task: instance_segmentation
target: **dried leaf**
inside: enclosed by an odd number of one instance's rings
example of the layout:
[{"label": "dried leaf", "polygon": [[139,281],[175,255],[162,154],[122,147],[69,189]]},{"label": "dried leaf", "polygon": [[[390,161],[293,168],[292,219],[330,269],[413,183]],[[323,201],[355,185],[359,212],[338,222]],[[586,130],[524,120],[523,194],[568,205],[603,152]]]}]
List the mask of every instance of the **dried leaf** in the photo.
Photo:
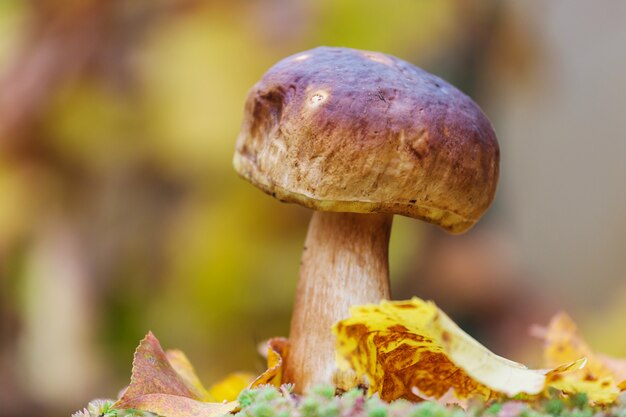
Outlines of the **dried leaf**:
[{"label": "dried leaf", "polygon": [[267,341],[267,353],[268,369],[251,383],[250,388],[257,387],[261,385],[272,385],[276,387],[280,387],[282,383],[283,359],[288,353],[288,340],[284,338],[273,338]]},{"label": "dried leaf", "polygon": [[172,351],[169,355],[165,353],[154,335],[150,332],[140,343],[134,355],[131,383],[122,396],[112,407],[119,409],[134,409],[151,412],[166,417],[192,417],[199,416],[210,417],[223,415],[236,408],[237,403],[209,403],[204,401],[208,394],[197,377],[191,365],[182,352]]},{"label": "dried leaf", "polygon": [[[463,331],[433,303],[414,298],[409,301],[392,302],[384,301],[377,305],[356,306],[351,308],[351,317],[336,324],[333,329],[337,339],[337,349],[340,366],[349,366],[360,375],[367,375],[370,383],[370,393],[378,392],[382,399],[389,401],[399,398],[418,399],[425,397],[439,399],[451,390],[457,399],[462,400],[477,396],[486,399],[502,395],[514,396],[521,393],[533,395],[541,393],[545,387],[547,370],[530,370],[523,365],[495,355]],[[577,362],[552,371],[556,375],[582,365]]]},{"label": "dried leaf", "polygon": [[561,375],[550,382],[550,385],[566,393],[585,392],[591,402],[601,404],[611,403],[618,399],[620,390],[626,389],[626,361],[595,353],[580,335],[574,322],[566,313],[559,313],[553,317],[547,328],[534,329],[534,333],[545,339],[544,355],[547,366],[553,366],[557,363],[583,357],[587,358],[587,364],[585,368],[577,371]]},{"label": "dried leaf", "polygon": [[233,402],[227,403],[214,403],[202,402],[185,397],[168,394],[147,394],[130,399],[123,408],[130,408],[145,411],[149,411],[163,417],[215,417],[222,416],[229,413],[236,408],[237,404]]}]

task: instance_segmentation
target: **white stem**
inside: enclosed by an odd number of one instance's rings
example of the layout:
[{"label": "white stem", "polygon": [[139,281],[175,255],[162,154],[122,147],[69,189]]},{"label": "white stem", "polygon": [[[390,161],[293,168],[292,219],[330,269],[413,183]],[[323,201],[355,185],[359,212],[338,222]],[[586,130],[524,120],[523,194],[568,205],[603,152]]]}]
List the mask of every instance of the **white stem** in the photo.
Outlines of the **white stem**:
[{"label": "white stem", "polygon": [[331,383],[335,366],[335,346],[331,328],[334,323],[348,316],[350,306],[360,304],[375,303],[390,297],[389,284],[388,248],[392,219],[391,215],[321,212],[315,212],[311,220],[304,247],[289,339],[290,345],[284,373],[285,382],[295,383],[296,392],[305,392],[314,384]]}]

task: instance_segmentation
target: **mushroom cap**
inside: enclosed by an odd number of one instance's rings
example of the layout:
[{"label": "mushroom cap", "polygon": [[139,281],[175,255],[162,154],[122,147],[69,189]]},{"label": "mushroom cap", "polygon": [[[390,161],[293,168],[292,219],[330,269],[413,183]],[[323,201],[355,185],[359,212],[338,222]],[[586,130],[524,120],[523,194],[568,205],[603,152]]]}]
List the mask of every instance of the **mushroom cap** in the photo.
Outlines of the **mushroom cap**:
[{"label": "mushroom cap", "polygon": [[345,48],[319,47],[286,58],[274,65],[249,92],[245,106],[245,113],[234,156],[234,167],[239,174],[264,191],[282,201],[297,203],[315,210],[327,211],[399,214],[428,221],[454,233],[460,233],[470,228],[486,210],[494,197],[499,171],[499,149],[495,133],[488,119],[470,98],[445,81],[405,61],[386,54]]}]

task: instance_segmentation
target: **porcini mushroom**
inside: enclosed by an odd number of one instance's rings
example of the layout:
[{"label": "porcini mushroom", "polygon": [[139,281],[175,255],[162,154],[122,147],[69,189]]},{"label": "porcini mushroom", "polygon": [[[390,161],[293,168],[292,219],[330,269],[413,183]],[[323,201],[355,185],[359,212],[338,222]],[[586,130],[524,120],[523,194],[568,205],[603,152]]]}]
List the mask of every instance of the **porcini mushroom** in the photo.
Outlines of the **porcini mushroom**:
[{"label": "porcini mushroom", "polygon": [[303,393],[314,384],[331,382],[335,363],[332,324],[346,317],[350,305],[372,303],[389,298],[388,245],[393,214],[399,214],[427,221],[453,233],[462,233],[478,221],[493,199],[499,172],[499,149],[493,128],[478,106],[467,96],[443,80],[395,57],[380,53],[344,48],[319,47],[287,58],[275,64],[249,92],[245,106],[245,114],[234,157],[234,167],[239,174],[265,192],[282,201],[296,203],[314,210],[305,243],[289,337],[290,349],[286,360],[284,378]]}]

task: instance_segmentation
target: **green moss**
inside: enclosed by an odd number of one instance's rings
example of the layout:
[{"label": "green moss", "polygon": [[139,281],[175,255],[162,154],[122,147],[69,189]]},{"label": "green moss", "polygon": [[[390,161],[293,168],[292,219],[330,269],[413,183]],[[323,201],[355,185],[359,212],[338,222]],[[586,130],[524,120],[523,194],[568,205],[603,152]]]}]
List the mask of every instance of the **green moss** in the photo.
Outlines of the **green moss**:
[{"label": "green moss", "polygon": [[414,406],[414,408],[409,417],[447,417],[448,413],[448,409],[440,404],[433,402],[423,402]]},{"label": "green moss", "polygon": [[500,403],[494,403],[485,409],[485,414],[498,415],[502,408],[502,404]]},{"label": "green moss", "polygon": [[[611,407],[595,407],[590,405],[586,395],[580,394],[565,399],[554,391],[548,399],[541,401],[521,401],[517,399],[485,402],[481,401],[470,401],[467,411],[455,406],[447,406],[431,401],[417,403],[401,400],[388,403],[381,400],[376,396],[368,397],[362,389],[354,389],[337,396],[333,387],[327,386],[315,387],[309,395],[302,396],[292,393],[291,386],[286,385],[279,390],[269,385],[255,389],[242,391],[238,398],[240,409],[234,417],[592,417],[596,416],[609,417],[626,417],[626,403],[623,398],[621,402]],[[111,408],[113,401],[107,400],[97,400],[90,403],[87,409],[75,414],[78,417],[158,417],[153,414],[129,410],[115,410]]]},{"label": "green moss", "polygon": [[268,402],[282,397],[281,393],[277,390],[271,387],[263,387],[258,390],[257,398],[261,401]]},{"label": "green moss", "polygon": [[[447,407],[437,402],[429,401],[414,403],[404,400],[400,400],[389,403],[380,400],[377,396],[369,397],[360,389],[354,389],[336,396],[332,387],[322,386],[313,389],[310,394],[303,396],[290,394],[285,397],[278,389],[265,387],[250,392],[272,390],[276,395],[258,395],[242,393],[241,397],[245,399],[253,398],[271,406],[276,410],[275,417],[593,417],[601,413],[603,417],[626,417],[626,404],[618,404],[613,407],[591,407],[586,395],[580,395],[564,398],[554,391],[548,399],[541,401],[524,401],[517,399],[490,402],[472,401],[466,411],[457,406]],[[242,417],[261,417],[248,412],[248,407],[242,404]]]},{"label": "green moss", "polygon": [[86,408],[73,414],[72,417],[159,417],[152,413],[129,409],[127,410],[121,410],[113,409],[112,406],[114,402],[113,400],[102,400],[98,399],[90,402]]},{"label": "green moss", "polygon": [[387,410],[384,406],[379,406],[368,410],[368,417],[387,417]]},{"label": "green moss", "polygon": [[319,412],[319,416],[322,417],[339,417],[340,415],[340,410],[338,404],[334,403],[330,403],[320,407]]},{"label": "green moss", "polygon": [[579,393],[569,398],[569,402],[572,407],[583,409],[583,408],[587,407],[589,402],[587,394],[583,393]]},{"label": "green moss", "polygon": [[254,402],[257,395],[257,391],[255,390],[244,390],[239,394],[238,399],[238,401],[241,407],[244,408],[251,406],[253,402]]},{"label": "green moss", "polygon": [[316,396],[319,396],[326,399],[332,399],[335,395],[336,390],[333,386],[327,385],[322,385],[312,389],[312,394]]},{"label": "green moss", "polygon": [[545,411],[549,414],[556,416],[558,416],[563,412],[565,405],[560,399],[551,399],[545,402]]},{"label": "green moss", "polygon": [[275,408],[269,403],[257,403],[259,404],[254,404],[249,407],[248,413],[254,417],[275,417]]},{"label": "green moss", "polygon": [[303,417],[318,417],[319,401],[316,397],[307,397],[301,400],[300,413]]}]

